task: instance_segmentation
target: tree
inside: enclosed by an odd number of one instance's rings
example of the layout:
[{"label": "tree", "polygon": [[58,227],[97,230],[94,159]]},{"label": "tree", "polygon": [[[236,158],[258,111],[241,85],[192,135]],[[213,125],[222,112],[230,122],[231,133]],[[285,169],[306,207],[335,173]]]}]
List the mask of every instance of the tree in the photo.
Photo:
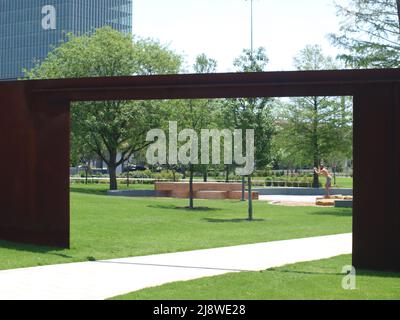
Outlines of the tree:
[{"label": "tree", "polygon": [[211,58],[207,57],[207,55],[203,53],[199,55],[196,58],[195,64],[193,66],[194,71],[197,73],[205,74],[210,73],[215,73],[217,68],[217,61]]},{"label": "tree", "polygon": [[[286,123],[282,121],[277,121],[276,126],[276,132],[273,138],[272,145],[272,153],[274,157],[273,162],[273,167],[281,169],[286,169],[287,175],[295,169],[304,167],[305,161],[302,155],[298,153],[297,149],[289,148],[287,143],[289,138],[286,129]],[[287,105],[288,104],[284,104],[280,112],[285,112]]]},{"label": "tree", "polygon": [[331,42],[337,46],[345,49],[348,52],[340,55],[339,58],[345,62],[348,66],[356,68],[365,68],[369,67],[382,68],[396,68],[400,66],[400,45],[399,41],[400,33],[400,0],[347,0],[349,4],[345,5],[336,4],[337,10],[337,15],[341,18],[340,33],[330,35]]},{"label": "tree", "polygon": [[71,145],[70,158],[71,166],[78,167],[78,173],[81,166],[85,172],[85,184],[88,184],[88,176],[92,170],[91,165],[91,161],[95,158],[96,154],[86,145],[86,141],[79,138],[82,137],[75,135],[72,131],[71,136]]},{"label": "tree", "polygon": [[[117,76],[143,75],[177,73],[181,67],[182,58],[157,41],[150,39],[140,39],[125,35],[108,27],[97,29],[93,34],[77,37],[72,35],[68,35],[68,41],[50,53],[43,63],[35,67],[26,74],[29,79],[82,77]],[[110,189],[114,191],[117,187],[116,168],[128,160],[136,152],[140,151],[149,144],[145,139],[147,131],[158,126],[160,122],[163,103],[162,101],[104,101],[100,102],[80,102],[72,105],[72,131],[74,135],[85,141],[85,145],[108,165],[110,177]]]},{"label": "tree", "polygon": [[[352,147],[351,138],[351,127],[352,121],[351,102],[348,98],[328,97],[306,97],[292,98],[282,111],[280,125],[279,138],[285,153],[292,157],[299,163],[302,158],[304,162],[315,167],[319,166],[323,160],[326,161],[331,157],[341,154],[351,154]],[[332,58],[324,56],[320,46],[308,46],[299,53],[295,60],[295,65],[298,70],[315,70],[332,69],[336,67]],[[314,172],[313,187],[319,188],[319,176]]]},{"label": "tree", "polygon": [[[218,105],[218,101],[209,99],[190,99],[186,100],[179,100],[175,101],[171,114],[172,116],[172,120],[177,120],[180,130],[185,129],[191,129],[200,137],[202,129],[206,129],[215,125],[215,116]],[[210,73],[215,72],[217,64],[215,60],[209,58],[204,54],[197,56],[195,64],[192,66],[196,73]],[[198,165],[197,163],[189,163],[188,167],[189,171],[189,208],[194,210],[194,193],[193,188],[194,172]]]},{"label": "tree", "polygon": [[[211,58],[207,57],[207,55],[203,53],[196,57],[196,61],[193,67],[194,71],[197,73],[205,74],[210,73],[215,73],[217,69],[217,61]],[[208,177],[208,165],[203,165],[203,181],[207,183]],[[213,102],[212,100],[208,100],[207,105],[208,103],[209,107]]]},{"label": "tree", "polygon": [[[270,98],[261,97],[255,98],[246,98],[228,99],[225,108],[225,114],[224,119],[226,126],[235,129],[254,129],[255,134],[254,138],[255,142],[255,168],[261,169],[271,163],[271,141],[275,130],[274,125],[274,121],[272,115],[272,106]],[[242,55],[235,59],[234,64],[238,72],[264,72],[268,61],[264,48],[261,47],[253,51],[245,49]],[[249,220],[252,220],[251,178],[251,173],[248,177],[249,199]],[[242,181],[242,189],[244,192],[244,186],[245,180],[243,176]]]}]

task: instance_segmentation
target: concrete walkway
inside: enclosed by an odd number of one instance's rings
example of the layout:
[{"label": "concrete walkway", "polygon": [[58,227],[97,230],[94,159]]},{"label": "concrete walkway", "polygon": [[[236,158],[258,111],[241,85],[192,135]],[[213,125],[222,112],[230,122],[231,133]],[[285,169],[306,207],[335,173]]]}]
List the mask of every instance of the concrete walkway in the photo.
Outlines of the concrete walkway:
[{"label": "concrete walkway", "polygon": [[187,280],[233,272],[248,271],[258,271],[293,263],[327,258],[352,252],[352,234],[340,234],[336,235],[261,243],[220,248],[165,254],[91,262],[74,263],[19,269],[0,271],[0,299],[32,299],[36,300],[44,299],[48,300],[67,299],[104,299],[138,290],[171,282]]},{"label": "concrete walkway", "polygon": [[314,196],[294,195],[260,195],[260,200],[272,202],[271,203],[287,202],[291,202],[298,203],[298,202],[303,203],[315,204],[316,200],[319,196]]}]

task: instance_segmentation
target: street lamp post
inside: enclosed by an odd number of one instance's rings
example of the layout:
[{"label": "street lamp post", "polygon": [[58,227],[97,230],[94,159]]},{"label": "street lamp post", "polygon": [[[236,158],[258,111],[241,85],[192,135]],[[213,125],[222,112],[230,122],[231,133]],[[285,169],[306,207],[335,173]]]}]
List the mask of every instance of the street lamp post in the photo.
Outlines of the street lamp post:
[{"label": "street lamp post", "polygon": [[253,37],[254,35],[253,30],[254,32],[253,17],[253,0],[250,0],[251,6],[250,5],[251,9],[251,53],[253,53],[254,48],[253,44],[254,46],[254,37]]},{"label": "street lamp post", "polygon": [[244,0],[246,1],[250,1],[250,20],[251,38],[251,44],[250,49],[251,47],[251,53],[253,53],[254,47],[254,29],[253,8],[253,0]]},{"label": "street lamp post", "polygon": [[[252,193],[252,189],[251,174],[249,174],[248,177],[248,218],[250,221],[253,220],[253,214]],[[253,0],[250,0],[250,10],[251,38],[251,53],[250,51],[251,57],[251,63],[253,64],[254,41],[254,32],[253,5]],[[242,201],[246,200],[245,199],[244,192],[245,178],[246,177],[242,176]]]}]

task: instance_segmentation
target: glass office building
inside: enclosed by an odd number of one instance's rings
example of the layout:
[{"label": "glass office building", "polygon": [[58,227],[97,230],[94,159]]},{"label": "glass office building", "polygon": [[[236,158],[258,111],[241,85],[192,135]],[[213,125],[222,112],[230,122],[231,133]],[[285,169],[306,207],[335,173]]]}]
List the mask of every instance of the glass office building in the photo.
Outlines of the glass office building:
[{"label": "glass office building", "polygon": [[67,33],[71,32],[77,35],[87,33],[106,25],[125,33],[130,33],[132,28],[132,0],[0,0],[0,80],[12,80],[23,77],[23,68],[30,69],[36,61],[41,61],[47,56],[48,52],[63,41]]}]

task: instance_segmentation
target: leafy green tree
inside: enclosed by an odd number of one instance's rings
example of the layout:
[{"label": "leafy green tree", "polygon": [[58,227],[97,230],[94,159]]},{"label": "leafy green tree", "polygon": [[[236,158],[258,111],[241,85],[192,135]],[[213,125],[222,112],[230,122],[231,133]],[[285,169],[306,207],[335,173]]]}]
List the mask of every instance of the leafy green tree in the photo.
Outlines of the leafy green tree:
[{"label": "leafy green tree", "polygon": [[[140,39],[125,35],[108,27],[97,29],[92,35],[75,36],[69,35],[68,40],[49,54],[45,61],[27,72],[27,77],[31,79],[119,76],[163,74],[177,73],[181,66],[182,58],[157,41],[150,39]],[[71,110],[72,114],[72,132],[81,141],[85,141],[85,146],[91,150],[108,165],[110,177],[110,190],[117,190],[117,183],[116,168],[131,158],[134,153],[140,151],[148,145],[145,138],[148,130],[158,126],[161,118],[160,113],[164,104],[162,101],[104,101],[100,102],[84,102],[74,103]]]},{"label": "leafy green tree", "polygon": [[337,10],[337,14],[341,19],[340,32],[337,34],[331,34],[330,38],[334,45],[345,49],[347,52],[338,56],[341,60],[345,61],[348,66],[355,68],[365,68],[369,67],[384,68],[396,68],[400,66],[400,45],[399,41],[400,33],[400,0],[347,0],[347,4],[336,4]]},{"label": "leafy green tree", "polygon": [[71,166],[75,167],[79,168],[83,168],[85,172],[85,183],[88,184],[88,176],[91,171],[91,161],[97,156],[91,149],[87,147],[85,140],[81,140],[79,136],[77,136],[73,133],[71,133],[71,143],[70,158]]},{"label": "leafy green tree", "polygon": [[[234,125],[240,129],[255,129],[255,168],[262,169],[271,163],[271,139],[275,131],[275,121],[272,113],[273,103],[273,99],[262,97],[256,98],[241,98],[233,100],[232,112]],[[265,71],[268,60],[264,48],[260,47],[254,52],[245,49],[243,54],[235,60],[234,65],[238,71],[249,72],[261,72]]]},{"label": "leafy green tree", "polygon": [[[238,129],[254,129],[255,135],[255,168],[259,169],[264,168],[271,163],[271,141],[275,130],[274,121],[272,114],[272,99],[263,97],[257,97],[255,98],[247,98],[227,99],[224,111],[224,121],[227,128]],[[242,55],[235,59],[234,66],[238,72],[260,72],[265,71],[268,59],[264,48],[261,47],[253,51],[245,49]],[[249,220],[252,220],[252,210],[251,197],[249,197]],[[251,191],[251,174],[248,177],[248,187]],[[245,181],[243,176],[242,182],[243,188]]]},{"label": "leafy green tree", "polygon": [[194,71],[197,73],[204,74],[211,73],[215,73],[217,69],[217,61],[213,59],[208,57],[206,54],[203,53],[199,55],[196,58],[195,64],[193,66]]},{"label": "leafy green tree", "polygon": [[276,132],[273,138],[272,145],[273,163],[273,167],[281,169],[287,169],[287,175],[289,171],[293,171],[297,168],[301,168],[305,166],[305,161],[302,155],[297,152],[299,150],[288,147],[288,135],[286,131],[286,123],[280,121],[276,123]]},{"label": "leafy green tree", "polygon": [[[217,61],[213,59],[208,57],[206,54],[202,53],[196,57],[196,61],[194,65],[193,66],[195,72],[198,73],[204,74],[211,73],[215,73],[217,70]],[[203,165],[203,181],[207,183],[208,177],[208,165]],[[208,99],[207,104],[213,108],[217,107],[217,104],[211,105],[213,104],[213,100],[209,100]],[[211,110],[211,114],[215,115],[215,110]]]},{"label": "leafy green tree", "polygon": [[[170,119],[177,121],[179,126],[179,130],[186,129],[193,129],[200,138],[202,129],[215,128],[215,117],[219,102],[218,100],[206,99],[189,99],[187,100],[179,100],[175,101],[171,113]],[[197,56],[195,64],[193,65],[193,69],[198,73],[211,73],[216,71],[217,64],[215,60],[209,58],[204,54]],[[194,194],[193,187],[194,173],[196,168],[200,168],[200,164],[190,163],[188,167],[189,171],[189,208],[194,209]],[[207,168],[204,169],[205,165],[204,164],[202,170],[207,170]],[[199,151],[199,157],[202,155]]]},{"label": "leafy green tree", "polygon": [[[280,123],[279,138],[285,153],[298,161],[301,159],[309,165],[317,166],[331,158],[340,154],[351,154],[352,146],[351,139],[352,117],[351,102],[348,98],[332,97],[306,97],[292,98],[288,104],[282,109]],[[295,60],[295,65],[298,70],[317,70],[332,69],[336,67],[332,58],[324,56],[320,46],[308,46],[299,53]],[[319,187],[319,180],[318,175],[314,173],[313,187]]]}]

